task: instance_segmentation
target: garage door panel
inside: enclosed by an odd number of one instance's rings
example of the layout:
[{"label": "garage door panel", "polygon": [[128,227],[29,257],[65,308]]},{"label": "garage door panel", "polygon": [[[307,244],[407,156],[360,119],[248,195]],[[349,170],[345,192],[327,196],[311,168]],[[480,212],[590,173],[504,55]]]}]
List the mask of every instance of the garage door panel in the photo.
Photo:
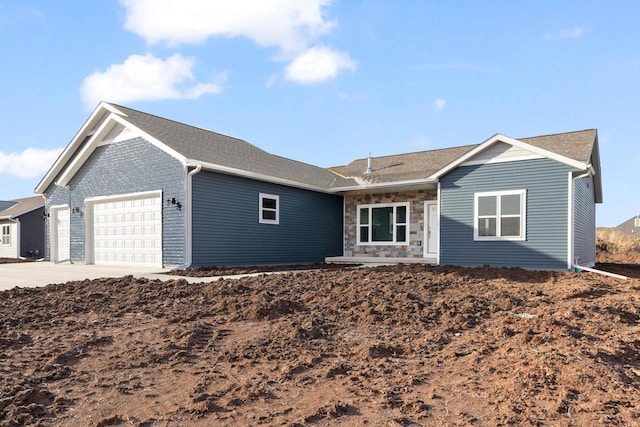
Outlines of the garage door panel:
[{"label": "garage door panel", "polygon": [[156,195],[113,201],[96,202],[93,207],[94,260],[96,264],[116,264],[147,265],[162,266],[162,226],[161,197]]}]

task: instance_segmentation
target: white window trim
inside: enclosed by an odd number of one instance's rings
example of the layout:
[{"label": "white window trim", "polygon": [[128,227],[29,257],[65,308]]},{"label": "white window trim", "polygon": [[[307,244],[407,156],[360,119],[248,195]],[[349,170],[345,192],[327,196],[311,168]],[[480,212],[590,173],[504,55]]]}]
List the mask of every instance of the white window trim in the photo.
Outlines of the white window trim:
[{"label": "white window trim", "polygon": [[[409,245],[410,233],[410,202],[401,202],[399,203],[364,204],[355,206],[357,210],[356,227],[357,246],[405,246]],[[371,222],[368,226],[368,242],[361,242],[360,237],[360,210],[364,208],[369,208],[369,222],[372,218],[371,208],[384,208],[388,207],[393,207],[393,228],[392,233],[393,237],[393,241],[381,242],[372,242],[372,234],[373,228]],[[396,241],[397,226],[396,221],[396,208],[401,206],[406,207],[406,221],[404,224],[406,228],[405,235],[406,241]]]},{"label": "white window trim", "polygon": [[[522,241],[526,240],[526,189],[521,190],[497,191],[474,193],[474,214],[473,218],[474,224],[474,241]],[[500,215],[501,211],[501,205],[500,207],[501,197],[505,195],[520,195],[520,228],[521,234],[518,236],[502,236],[498,235],[494,236],[480,236],[478,226],[478,201],[479,197],[483,197],[496,196],[496,234],[500,233],[501,227],[501,217],[516,217],[519,215]]]},{"label": "white window trim", "polygon": [[[259,211],[258,213],[259,223],[264,224],[275,224],[275,225],[279,224],[279,209],[280,207],[279,196],[270,194],[263,193],[259,193]],[[276,209],[266,208],[263,207],[263,199],[272,199],[276,201]],[[263,211],[275,211],[275,220],[267,219],[263,219]]]},{"label": "white window trim", "polygon": [[[0,237],[0,243],[4,246],[11,246],[11,225],[7,224],[3,225],[2,226],[2,233]],[[5,243],[5,241],[5,236],[9,242]],[[8,233],[5,233],[5,230],[8,230]]]}]

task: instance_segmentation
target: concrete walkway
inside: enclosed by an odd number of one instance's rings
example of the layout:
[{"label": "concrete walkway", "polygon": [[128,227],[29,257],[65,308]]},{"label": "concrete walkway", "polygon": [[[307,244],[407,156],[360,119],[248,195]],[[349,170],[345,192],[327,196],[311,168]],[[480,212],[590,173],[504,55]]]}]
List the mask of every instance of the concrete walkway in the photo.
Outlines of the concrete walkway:
[{"label": "concrete walkway", "polygon": [[16,287],[41,287],[50,284],[101,278],[116,278],[130,275],[154,280],[158,279],[163,281],[183,279],[190,283],[206,283],[224,279],[235,279],[266,274],[275,274],[279,272],[258,273],[224,276],[202,277],[186,277],[166,274],[171,269],[133,266],[108,266],[65,263],[57,264],[48,262],[28,262],[24,263],[0,264],[0,292]]}]

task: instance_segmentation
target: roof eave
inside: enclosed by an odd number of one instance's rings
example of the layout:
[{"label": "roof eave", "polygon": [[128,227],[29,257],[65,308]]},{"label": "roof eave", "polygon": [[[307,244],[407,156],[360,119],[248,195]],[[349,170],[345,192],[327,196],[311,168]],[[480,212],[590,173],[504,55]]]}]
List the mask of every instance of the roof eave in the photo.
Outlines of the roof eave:
[{"label": "roof eave", "polygon": [[313,185],[287,179],[245,170],[217,164],[191,159],[186,159],[185,164],[188,167],[200,167],[206,170],[212,171],[224,174],[242,177],[260,181],[283,185],[296,188],[331,194],[335,192],[334,188]]},{"label": "roof eave", "polygon": [[407,187],[426,185],[437,185],[437,180],[428,179],[420,179],[400,181],[380,183],[367,183],[360,180],[363,183],[355,186],[341,187],[336,187],[331,190],[340,193],[355,191],[377,190],[381,190],[385,189],[389,190],[398,189],[403,189]]}]

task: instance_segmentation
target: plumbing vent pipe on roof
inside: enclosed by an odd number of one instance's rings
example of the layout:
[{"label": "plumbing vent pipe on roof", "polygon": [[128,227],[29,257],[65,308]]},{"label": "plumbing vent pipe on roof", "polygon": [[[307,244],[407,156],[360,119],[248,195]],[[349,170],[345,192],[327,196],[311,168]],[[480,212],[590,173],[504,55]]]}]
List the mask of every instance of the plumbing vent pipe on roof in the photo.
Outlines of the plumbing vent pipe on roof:
[{"label": "plumbing vent pipe on roof", "polygon": [[373,172],[372,163],[372,159],[371,154],[370,152],[367,161],[367,169],[365,173],[368,174]]}]

